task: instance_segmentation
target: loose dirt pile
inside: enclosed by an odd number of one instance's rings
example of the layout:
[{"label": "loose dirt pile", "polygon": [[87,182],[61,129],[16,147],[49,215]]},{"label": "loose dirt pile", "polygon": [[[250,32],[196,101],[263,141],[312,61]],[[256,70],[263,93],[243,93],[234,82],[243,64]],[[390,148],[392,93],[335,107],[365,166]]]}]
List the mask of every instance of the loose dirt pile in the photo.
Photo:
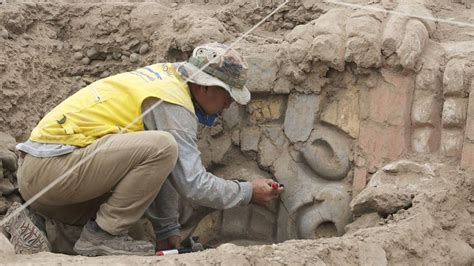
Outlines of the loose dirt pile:
[{"label": "loose dirt pile", "polygon": [[[474,27],[433,22],[432,17],[474,23],[474,11],[468,1],[350,1],[372,7],[414,14],[417,18],[306,0],[292,1],[235,46],[247,57],[251,73],[247,84],[252,92],[252,100],[247,107],[232,105],[214,127],[200,129],[199,144],[206,167],[218,176],[249,180],[259,177],[270,177],[287,186],[281,202],[265,207],[254,206],[211,213],[201,222],[196,231],[203,241],[216,245],[231,242],[204,252],[168,257],[111,257],[89,258],[46,253],[31,255],[14,255],[5,238],[0,238],[0,263],[11,264],[139,264],[159,262],[165,264],[283,264],[340,265],[434,264],[473,265],[474,258]],[[68,96],[95,80],[157,62],[186,60],[195,45],[212,41],[231,43],[282,2],[269,0],[247,1],[169,1],[130,3],[111,1],[84,3],[77,1],[43,1],[39,4],[8,0],[0,3],[0,112],[0,191],[0,215],[4,215],[12,201],[22,201],[17,190],[15,143],[25,141],[31,130],[43,115]],[[184,228],[193,228],[197,222],[186,220],[188,209],[183,208],[181,221]]]}]

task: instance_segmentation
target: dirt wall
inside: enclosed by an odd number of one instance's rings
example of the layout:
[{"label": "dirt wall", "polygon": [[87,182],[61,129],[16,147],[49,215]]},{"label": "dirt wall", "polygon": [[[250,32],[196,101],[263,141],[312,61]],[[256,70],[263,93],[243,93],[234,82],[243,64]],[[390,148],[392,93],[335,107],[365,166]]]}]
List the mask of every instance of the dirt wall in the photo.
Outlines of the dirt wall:
[{"label": "dirt wall", "polygon": [[[265,207],[252,206],[213,213],[204,219],[196,231],[209,243],[233,242],[239,244],[282,242],[289,239],[321,239],[302,241],[293,240],[273,246],[263,246],[240,249],[230,245],[192,257],[182,256],[183,262],[203,262],[213,258],[218,262],[235,255],[243,263],[270,263],[387,264],[450,263],[467,265],[473,261],[473,230],[474,113],[474,40],[472,28],[435,23],[431,18],[448,16],[474,23],[469,3],[453,3],[449,1],[375,1],[371,7],[417,14],[419,18],[366,10],[354,10],[314,1],[291,1],[287,6],[235,46],[246,56],[251,71],[247,85],[252,92],[252,100],[248,106],[232,105],[213,128],[200,128],[199,143],[206,168],[222,177],[251,180],[258,177],[270,177],[287,186],[281,202]],[[0,65],[1,103],[0,130],[20,141],[26,140],[31,130],[41,117],[59,102],[94,80],[156,62],[186,60],[195,45],[212,41],[230,43],[276,7],[278,1],[194,1],[126,3],[108,2],[78,3],[74,1],[36,4],[8,2],[0,12]],[[15,186],[14,170],[3,169],[12,172],[7,179]],[[197,224],[183,220],[184,228],[193,228]],[[19,257],[12,261],[20,262],[27,258]],[[272,254],[267,258],[260,258],[263,253]]]}]

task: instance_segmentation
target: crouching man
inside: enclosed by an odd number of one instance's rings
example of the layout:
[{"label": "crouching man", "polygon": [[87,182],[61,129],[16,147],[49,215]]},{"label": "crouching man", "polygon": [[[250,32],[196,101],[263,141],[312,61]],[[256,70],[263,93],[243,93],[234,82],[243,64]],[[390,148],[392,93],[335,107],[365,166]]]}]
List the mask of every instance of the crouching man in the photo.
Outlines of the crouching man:
[{"label": "crouching man", "polygon": [[[79,239],[74,244],[74,251],[82,255],[154,255],[155,247],[152,243],[131,239],[127,233],[129,228],[145,214],[151,220],[160,243],[178,247],[180,242],[178,221],[162,215],[178,210],[170,210],[170,206],[175,206],[176,197],[167,189],[160,190],[165,183],[179,193],[182,198],[195,204],[215,209],[224,209],[246,205],[250,203],[264,204],[277,198],[283,189],[272,190],[272,179],[258,179],[251,182],[242,182],[226,180],[210,173],[203,167],[197,145],[198,122],[211,126],[216,117],[234,101],[243,105],[250,101],[250,93],[245,86],[247,66],[242,56],[234,50],[222,44],[212,43],[197,47],[187,62],[156,64],[96,81],[68,98],[46,115],[33,130],[27,142],[18,144],[17,149],[26,155],[18,172],[20,193],[27,201],[58,178],[66,176],[30,205],[30,215],[24,212],[10,220],[6,227],[18,254],[50,250],[46,236],[38,227],[41,219],[32,219],[32,212],[65,224],[82,227]],[[137,119],[144,111],[154,106],[152,110],[141,119]]]}]

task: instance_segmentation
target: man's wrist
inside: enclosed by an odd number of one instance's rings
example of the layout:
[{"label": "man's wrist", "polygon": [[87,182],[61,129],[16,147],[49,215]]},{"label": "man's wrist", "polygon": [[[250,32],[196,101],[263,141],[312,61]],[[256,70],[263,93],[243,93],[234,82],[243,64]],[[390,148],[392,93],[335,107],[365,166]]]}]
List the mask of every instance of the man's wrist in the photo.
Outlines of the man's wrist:
[{"label": "man's wrist", "polygon": [[242,206],[247,205],[249,204],[252,198],[252,195],[253,191],[252,186],[250,182],[239,182],[239,184],[242,190],[243,198],[240,205]]}]

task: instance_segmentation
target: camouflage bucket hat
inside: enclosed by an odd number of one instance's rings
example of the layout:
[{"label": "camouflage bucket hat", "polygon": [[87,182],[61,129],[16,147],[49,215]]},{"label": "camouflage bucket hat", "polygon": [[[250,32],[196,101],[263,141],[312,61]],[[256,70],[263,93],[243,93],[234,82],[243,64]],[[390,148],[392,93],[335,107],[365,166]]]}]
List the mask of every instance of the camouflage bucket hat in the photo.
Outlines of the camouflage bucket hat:
[{"label": "camouflage bucket hat", "polygon": [[178,71],[183,77],[188,78],[190,82],[204,86],[218,86],[226,90],[237,103],[244,105],[250,101],[251,96],[249,91],[245,86],[247,78],[248,65],[243,57],[236,51],[223,44],[215,43],[200,45],[194,49],[193,54],[189,59],[178,67]]}]

